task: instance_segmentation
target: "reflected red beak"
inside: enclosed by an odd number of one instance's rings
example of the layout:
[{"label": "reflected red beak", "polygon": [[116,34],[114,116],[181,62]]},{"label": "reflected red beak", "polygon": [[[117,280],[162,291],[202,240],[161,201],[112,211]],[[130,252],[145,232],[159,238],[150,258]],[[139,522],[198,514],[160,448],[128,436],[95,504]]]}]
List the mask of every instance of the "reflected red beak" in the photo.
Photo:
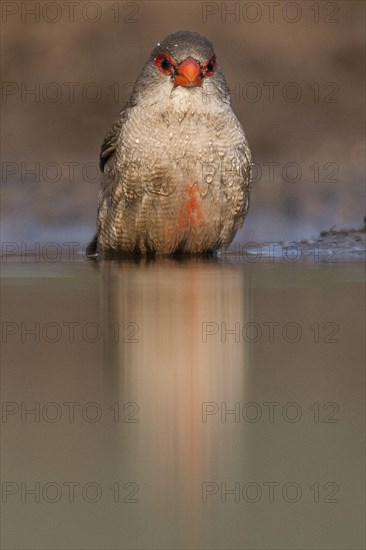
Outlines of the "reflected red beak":
[{"label": "reflected red beak", "polygon": [[175,78],[175,85],[183,86],[188,87],[201,86],[202,82],[201,73],[201,68],[197,61],[189,57],[179,65],[177,69],[177,74]]}]

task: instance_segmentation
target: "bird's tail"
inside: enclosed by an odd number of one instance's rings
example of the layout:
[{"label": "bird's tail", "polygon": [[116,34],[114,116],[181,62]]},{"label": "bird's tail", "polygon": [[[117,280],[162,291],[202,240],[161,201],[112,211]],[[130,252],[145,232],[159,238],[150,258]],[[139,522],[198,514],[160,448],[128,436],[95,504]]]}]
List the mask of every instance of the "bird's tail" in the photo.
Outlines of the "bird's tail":
[{"label": "bird's tail", "polygon": [[86,249],[86,256],[95,256],[97,253],[97,242],[98,238],[96,233],[93,239],[88,245]]}]

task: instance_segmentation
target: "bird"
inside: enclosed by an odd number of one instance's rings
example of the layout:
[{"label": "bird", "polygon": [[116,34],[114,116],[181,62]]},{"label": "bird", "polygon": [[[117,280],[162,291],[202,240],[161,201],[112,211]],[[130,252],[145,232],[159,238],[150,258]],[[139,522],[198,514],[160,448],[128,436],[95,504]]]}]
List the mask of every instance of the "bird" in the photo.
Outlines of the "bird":
[{"label": "bird", "polygon": [[243,129],[232,109],[229,88],[218,62],[212,43],[201,34],[189,31],[178,31],[171,34],[155,46],[134,85],[132,93],[103,141],[100,154],[100,167],[102,174],[97,220],[97,234],[88,249],[88,254],[110,252],[138,255],[211,254],[221,247],[228,246],[243,223],[249,207],[252,162],[250,149]]}]

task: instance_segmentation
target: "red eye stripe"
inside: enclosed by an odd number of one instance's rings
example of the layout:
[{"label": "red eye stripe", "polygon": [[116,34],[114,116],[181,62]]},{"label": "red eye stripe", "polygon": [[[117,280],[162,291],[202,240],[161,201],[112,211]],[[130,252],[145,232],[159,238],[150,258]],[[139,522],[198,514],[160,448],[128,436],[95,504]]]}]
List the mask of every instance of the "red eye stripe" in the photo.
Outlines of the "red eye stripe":
[{"label": "red eye stripe", "polygon": [[177,65],[175,61],[169,54],[165,53],[163,54],[159,54],[154,58],[154,62],[157,67],[162,73],[166,74],[170,74],[174,69]]},{"label": "red eye stripe", "polygon": [[215,73],[216,69],[216,60],[215,56],[213,56],[205,62],[203,66],[203,74],[206,76],[211,76]]}]

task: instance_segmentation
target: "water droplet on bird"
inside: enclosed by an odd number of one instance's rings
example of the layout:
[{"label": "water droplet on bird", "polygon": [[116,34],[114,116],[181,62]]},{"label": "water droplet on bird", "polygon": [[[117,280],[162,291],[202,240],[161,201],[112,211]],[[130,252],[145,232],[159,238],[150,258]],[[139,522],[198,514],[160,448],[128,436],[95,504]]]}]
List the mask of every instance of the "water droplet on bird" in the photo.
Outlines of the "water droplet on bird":
[{"label": "water droplet on bird", "polygon": [[206,178],[207,183],[211,183],[213,180],[212,176],[208,175]]}]

